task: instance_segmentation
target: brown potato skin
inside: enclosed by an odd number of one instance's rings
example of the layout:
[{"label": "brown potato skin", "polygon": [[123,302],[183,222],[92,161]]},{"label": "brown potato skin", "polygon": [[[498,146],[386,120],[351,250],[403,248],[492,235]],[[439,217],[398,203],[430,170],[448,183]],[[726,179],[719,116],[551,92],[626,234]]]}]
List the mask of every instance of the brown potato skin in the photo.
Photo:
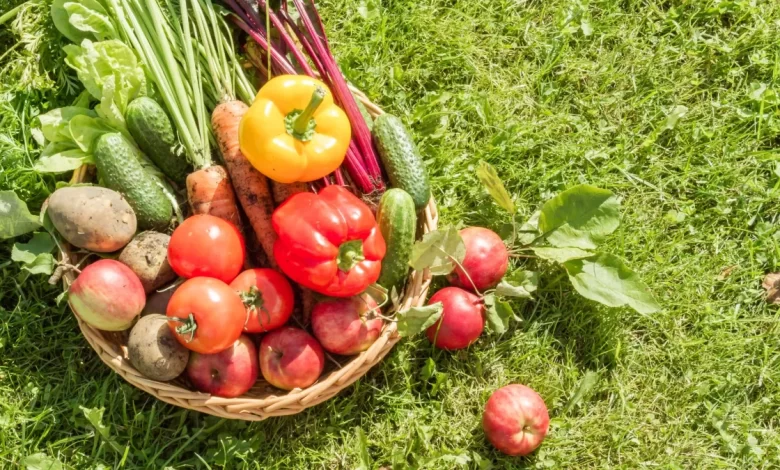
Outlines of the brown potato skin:
[{"label": "brown potato skin", "polygon": [[178,342],[168,325],[167,317],[159,314],[153,314],[141,317],[130,332],[127,346],[128,350],[128,357],[132,365],[142,374],[148,378],[160,381],[167,381],[172,380],[181,374],[185,369],[189,359],[189,351]]},{"label": "brown potato skin", "polygon": [[172,280],[177,276],[167,261],[167,252],[170,236],[162,233],[151,231],[144,231],[135,236],[120,253],[118,260],[128,266],[139,278],[147,294]]},{"label": "brown potato skin", "polygon": [[77,186],[57,189],[49,198],[47,213],[54,226],[63,238],[74,246],[96,252],[107,253],[119,250],[131,240],[137,229],[137,220],[135,214],[130,206],[120,193],[109,189],[95,186]]},{"label": "brown potato skin", "polygon": [[140,316],[150,315],[155,313],[165,315],[167,310],[167,306],[173,294],[181,284],[173,286],[169,285],[157,290],[155,290],[148,294],[146,304]]}]

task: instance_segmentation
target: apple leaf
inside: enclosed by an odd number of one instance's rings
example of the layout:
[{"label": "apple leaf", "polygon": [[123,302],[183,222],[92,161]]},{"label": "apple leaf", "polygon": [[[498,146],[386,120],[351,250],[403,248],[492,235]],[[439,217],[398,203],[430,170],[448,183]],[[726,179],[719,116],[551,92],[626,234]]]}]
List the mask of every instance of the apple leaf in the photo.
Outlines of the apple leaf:
[{"label": "apple leaf", "polygon": [[517,241],[522,245],[529,245],[542,235],[539,229],[539,219],[542,211],[536,211],[531,216],[518,230],[517,237]]},{"label": "apple leaf", "polygon": [[58,459],[51,457],[44,453],[36,453],[28,456],[23,459],[22,464],[25,466],[26,470],[62,470],[62,464]]},{"label": "apple leaf", "polygon": [[443,312],[443,306],[440,301],[431,305],[418,307],[412,307],[406,310],[397,313],[397,326],[398,332],[401,337],[408,337],[419,333],[425,330],[435,323],[441,316]]},{"label": "apple leaf", "polygon": [[533,247],[532,250],[539,258],[560,263],[564,263],[571,260],[587,258],[593,256],[594,252],[587,251],[577,248],[567,247],[569,248],[545,247]]},{"label": "apple leaf", "polygon": [[56,263],[51,252],[55,247],[55,243],[49,234],[45,232],[36,232],[28,243],[15,243],[12,248],[11,255],[11,259],[22,264],[22,268],[32,274],[51,274]]},{"label": "apple leaf", "polygon": [[539,276],[537,272],[522,270],[517,270],[500,281],[495,291],[495,295],[507,297],[516,297],[530,299],[532,298],[532,294],[537,288],[539,280]]},{"label": "apple leaf", "polygon": [[604,253],[598,253],[589,258],[566,261],[563,265],[574,287],[580,294],[587,298],[611,307],[617,307],[628,305],[639,313],[648,314],[656,312],[661,308],[653,297],[648,288],[639,278],[637,274],[625,265],[623,261],[615,255]]},{"label": "apple leaf", "polygon": [[31,215],[25,202],[20,199],[14,191],[7,190],[5,191],[0,191],[0,239],[6,239],[15,237],[32,231],[40,227],[38,217]]},{"label": "apple leaf", "polygon": [[488,163],[481,160],[476,172],[478,178],[491,196],[499,206],[511,214],[516,213],[516,207],[511,197],[505,188],[494,167]]},{"label": "apple leaf", "polygon": [[619,202],[611,191],[587,185],[578,185],[561,193],[543,205],[539,219],[539,228],[546,236],[548,242],[555,247],[572,247],[584,249],[593,249],[619,227]]},{"label": "apple leaf", "polygon": [[409,263],[412,268],[419,271],[429,268],[432,275],[446,275],[453,271],[456,265],[455,261],[461,263],[465,256],[465,245],[457,229],[453,227],[430,232],[424,235],[422,240],[416,242],[412,250],[411,258]]}]

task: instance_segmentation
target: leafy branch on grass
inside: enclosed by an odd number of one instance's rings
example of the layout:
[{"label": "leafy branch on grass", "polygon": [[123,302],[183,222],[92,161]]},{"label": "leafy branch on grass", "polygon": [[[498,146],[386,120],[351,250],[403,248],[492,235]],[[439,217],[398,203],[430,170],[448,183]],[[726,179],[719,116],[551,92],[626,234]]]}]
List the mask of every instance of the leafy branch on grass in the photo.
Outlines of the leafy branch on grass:
[{"label": "leafy branch on grass", "polygon": [[[533,214],[529,220],[521,226],[517,242],[521,251],[529,251],[539,258],[563,266],[575,290],[584,297],[611,307],[629,306],[641,314],[655,313],[661,308],[639,276],[627,266],[622,259],[612,254],[594,251],[620,224],[618,199],[611,191],[588,185],[582,184],[566,190],[543,204],[541,210]],[[506,192],[495,170],[487,162],[481,162],[478,175],[497,204],[509,212],[514,222],[514,205],[506,204]],[[500,284],[496,291],[508,292]]]}]

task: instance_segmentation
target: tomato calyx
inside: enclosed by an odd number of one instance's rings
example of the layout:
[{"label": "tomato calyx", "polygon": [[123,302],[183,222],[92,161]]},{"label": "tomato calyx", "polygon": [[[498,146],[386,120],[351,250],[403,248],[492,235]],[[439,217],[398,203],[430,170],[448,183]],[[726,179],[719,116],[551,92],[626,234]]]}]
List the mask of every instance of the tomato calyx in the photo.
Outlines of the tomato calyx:
[{"label": "tomato calyx", "polygon": [[339,246],[339,250],[337,258],[337,263],[340,270],[347,273],[350,270],[357,264],[365,259],[363,248],[363,241],[358,239],[345,242]]},{"label": "tomato calyx", "polygon": [[197,329],[197,323],[192,312],[191,312],[186,319],[182,319],[177,317],[169,317],[169,321],[181,323],[182,324],[176,327],[176,332],[183,336],[189,334],[189,338],[185,341],[191,342]]},{"label": "tomato calyx", "polygon": [[269,324],[271,321],[271,314],[265,307],[265,301],[261,291],[254,285],[249,288],[249,291],[240,291],[238,294],[247,310],[247,317],[245,321],[245,327],[249,319],[250,312],[259,311],[258,320],[264,331],[267,331],[263,323],[263,317],[262,313],[263,311]]}]

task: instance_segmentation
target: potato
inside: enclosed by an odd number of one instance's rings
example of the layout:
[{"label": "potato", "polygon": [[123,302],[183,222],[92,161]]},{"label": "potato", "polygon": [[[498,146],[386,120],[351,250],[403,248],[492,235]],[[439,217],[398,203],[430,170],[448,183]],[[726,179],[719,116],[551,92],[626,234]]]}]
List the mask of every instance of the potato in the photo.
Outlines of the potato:
[{"label": "potato", "polygon": [[137,222],[135,214],[125,199],[117,192],[97,186],[78,186],[58,189],[49,197],[47,213],[53,224],[62,237],[75,246],[96,252],[106,253],[119,250],[131,240],[137,229]]},{"label": "potato", "polygon": [[150,292],[174,279],[176,275],[167,260],[167,251],[171,236],[151,231],[140,232],[120,253],[118,260],[128,266],[140,279],[146,293]]},{"label": "potato", "polygon": [[184,371],[189,359],[189,351],[178,342],[168,325],[167,317],[159,314],[153,314],[142,317],[131,330],[127,344],[130,363],[143,375],[153,380],[166,381],[174,379]]}]

